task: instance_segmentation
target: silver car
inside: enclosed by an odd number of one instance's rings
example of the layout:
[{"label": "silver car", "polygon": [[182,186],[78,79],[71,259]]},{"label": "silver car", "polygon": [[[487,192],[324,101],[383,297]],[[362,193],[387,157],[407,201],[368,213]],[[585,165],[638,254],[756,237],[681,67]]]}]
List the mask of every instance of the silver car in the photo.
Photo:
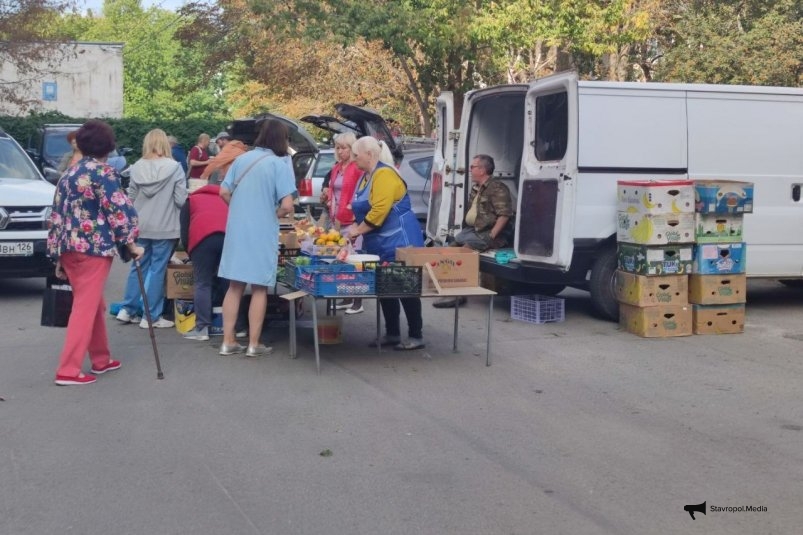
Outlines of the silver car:
[{"label": "silver car", "polygon": [[[418,219],[422,221],[426,221],[429,197],[430,181],[434,150],[434,146],[422,145],[404,149],[402,160],[398,168],[399,173],[406,182],[414,211]],[[312,185],[311,192],[300,190],[299,203],[303,208],[309,206],[313,215],[319,214],[323,207],[320,203],[320,195],[323,182],[335,163],[334,149],[328,148],[318,152],[309,168],[306,178],[311,180]]]}]

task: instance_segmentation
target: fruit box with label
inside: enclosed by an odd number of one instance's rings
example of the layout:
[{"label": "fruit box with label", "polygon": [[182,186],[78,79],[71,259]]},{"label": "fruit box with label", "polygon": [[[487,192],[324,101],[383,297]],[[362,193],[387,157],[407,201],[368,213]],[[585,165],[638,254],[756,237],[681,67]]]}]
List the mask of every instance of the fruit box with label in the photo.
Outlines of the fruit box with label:
[{"label": "fruit box with label", "polygon": [[696,304],[713,305],[746,303],[746,274],[702,275],[694,274],[689,277],[689,302]]},{"label": "fruit box with label", "polygon": [[694,182],[689,180],[676,181],[640,181],[618,181],[617,185],[618,191],[618,211],[623,211],[631,213],[656,215],[667,214],[694,213]]},{"label": "fruit box with label", "polygon": [[618,243],[617,256],[618,269],[627,272],[646,276],[677,275],[690,273],[692,268],[692,246],[678,244],[659,246],[648,246],[637,244],[622,243]]},{"label": "fruit box with label", "polygon": [[745,273],[746,269],[746,243],[713,243],[711,244],[698,244],[694,246],[693,260],[694,258],[693,273],[698,274],[720,274]]},{"label": "fruit box with label", "polygon": [[616,272],[615,290],[618,302],[644,307],[663,305],[683,305],[688,304],[688,275],[674,275],[651,277],[637,275],[621,271]]},{"label": "fruit box with label", "polygon": [[617,241],[621,242],[648,245],[664,245],[674,243],[692,243],[694,239],[694,213],[653,215],[631,213],[620,211],[617,214]]},{"label": "fruit box with label", "polygon": [[749,213],[753,212],[754,184],[749,182],[721,180],[698,180],[694,182],[695,196],[695,211],[699,213]]},{"label": "fruit box with label", "polygon": [[175,265],[168,265],[166,275],[166,297],[172,299],[194,299],[194,289],[193,268],[191,264],[177,264]]},{"label": "fruit box with label", "polygon": [[705,214],[697,213],[695,216],[695,241],[698,243],[710,243],[739,242],[743,241],[743,228],[744,214]]},{"label": "fruit box with label", "polygon": [[745,304],[721,305],[698,305],[696,303],[693,307],[693,334],[734,334],[744,332],[745,312]]},{"label": "fruit box with label", "polygon": [[[415,266],[422,266],[429,265],[437,278],[440,286],[444,288],[467,287],[479,287],[479,253],[467,247],[411,247],[409,248],[397,248],[396,253],[396,260],[405,262],[406,265]],[[428,276],[426,267],[423,272],[424,293],[435,291],[434,285]]]},{"label": "fruit box with label", "polygon": [[692,334],[692,310],[691,305],[663,305],[652,307],[637,307],[632,305],[620,304],[620,326],[629,332],[646,338],[688,336]]}]

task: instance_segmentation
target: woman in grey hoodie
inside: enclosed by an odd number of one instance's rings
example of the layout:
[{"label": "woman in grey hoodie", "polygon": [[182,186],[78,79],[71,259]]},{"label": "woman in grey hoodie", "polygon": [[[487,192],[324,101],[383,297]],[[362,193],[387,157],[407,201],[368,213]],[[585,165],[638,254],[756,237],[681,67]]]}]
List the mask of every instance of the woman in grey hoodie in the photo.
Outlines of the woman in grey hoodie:
[{"label": "woman in grey hoodie", "polygon": [[[143,157],[131,167],[128,195],[139,215],[140,232],[137,244],[146,251],[139,261],[143,274],[147,298],[154,327],[161,328],[173,327],[174,323],[162,317],[164,298],[164,279],[168,263],[180,234],[179,212],[187,197],[185,174],[180,164],[172,158],[171,147],[164,130],[154,129],[146,134],[143,144]],[[116,318],[123,323],[132,323],[138,321],[141,328],[148,328],[147,321],[139,318],[137,314],[141,307],[141,294],[135,265],[131,265],[121,309]]]}]

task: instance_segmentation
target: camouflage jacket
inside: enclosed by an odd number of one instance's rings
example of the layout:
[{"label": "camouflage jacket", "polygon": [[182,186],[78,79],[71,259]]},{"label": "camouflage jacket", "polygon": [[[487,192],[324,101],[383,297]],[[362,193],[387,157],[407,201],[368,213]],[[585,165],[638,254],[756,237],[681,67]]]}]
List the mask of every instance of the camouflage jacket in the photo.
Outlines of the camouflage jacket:
[{"label": "camouflage jacket", "polygon": [[[512,222],[514,215],[514,208],[512,204],[512,199],[508,187],[503,183],[493,178],[490,179],[481,186],[474,184],[471,191],[468,204],[466,210],[468,212],[476,196],[479,195],[477,210],[477,215],[474,226],[475,230],[479,233],[491,231],[499,216],[509,216]],[[512,224],[508,222],[508,228]]]}]

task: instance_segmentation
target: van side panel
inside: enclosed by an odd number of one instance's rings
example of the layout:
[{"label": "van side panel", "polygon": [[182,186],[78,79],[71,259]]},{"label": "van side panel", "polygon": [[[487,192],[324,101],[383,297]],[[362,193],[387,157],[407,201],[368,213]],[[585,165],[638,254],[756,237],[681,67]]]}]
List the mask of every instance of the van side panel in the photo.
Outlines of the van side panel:
[{"label": "van side panel", "polygon": [[575,239],[605,240],[616,233],[616,181],[622,179],[635,180],[662,179],[686,179],[687,155],[686,144],[687,129],[685,91],[657,91],[644,88],[635,89],[606,87],[590,87],[584,84],[579,87],[579,147],[576,198]]},{"label": "van side panel", "polygon": [[585,168],[626,168],[685,169],[687,165],[685,91],[659,91],[580,87],[579,97],[579,131],[578,164],[581,170]]},{"label": "van side panel", "polygon": [[694,179],[720,179],[749,181],[755,184],[754,213],[745,215],[745,240],[748,244],[747,274],[752,277],[799,277],[803,272],[803,202],[794,198],[795,187],[803,184],[803,96],[790,95],[708,91],[704,92],[689,92],[688,102],[689,132],[689,178]]}]

